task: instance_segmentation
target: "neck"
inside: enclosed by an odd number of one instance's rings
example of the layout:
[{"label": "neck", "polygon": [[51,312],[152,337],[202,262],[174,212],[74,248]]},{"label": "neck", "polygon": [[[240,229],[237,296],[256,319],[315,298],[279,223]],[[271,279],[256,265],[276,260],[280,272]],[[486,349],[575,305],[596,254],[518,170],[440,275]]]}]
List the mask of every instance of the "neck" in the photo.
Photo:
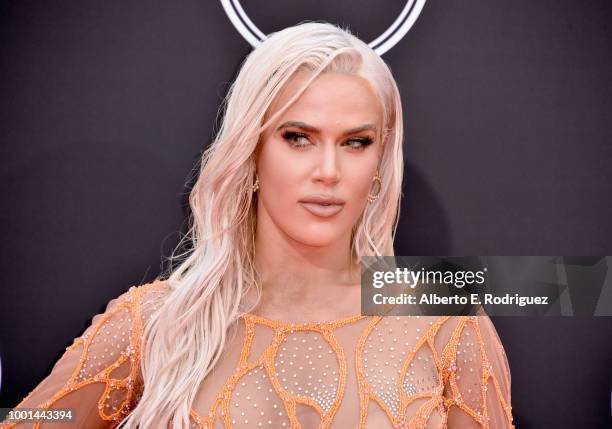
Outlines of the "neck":
[{"label": "neck", "polygon": [[[259,224],[255,240],[255,265],[261,281],[262,295],[254,313],[274,319],[294,320],[301,319],[334,319],[347,315],[358,314],[360,310],[360,284],[361,278],[360,265],[350,259],[350,234],[327,246],[309,246],[296,241],[285,235],[277,228],[268,228]],[[253,302],[254,295],[249,293],[248,303]]]}]

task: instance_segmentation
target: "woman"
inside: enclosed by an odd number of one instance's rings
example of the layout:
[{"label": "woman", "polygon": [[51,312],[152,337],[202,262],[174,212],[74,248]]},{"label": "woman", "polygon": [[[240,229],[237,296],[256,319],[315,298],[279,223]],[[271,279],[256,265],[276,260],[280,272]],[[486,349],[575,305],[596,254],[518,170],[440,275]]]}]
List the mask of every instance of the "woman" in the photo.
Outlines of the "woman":
[{"label": "woman", "polygon": [[360,315],[360,258],[364,255],[393,255],[393,240],[398,219],[403,167],[402,142],[402,111],[398,89],[388,67],[372,49],[346,31],[326,23],[305,23],[276,32],[248,56],[229,92],[218,136],[203,156],[199,178],[189,196],[192,213],[188,252],[175,257],[181,262],[170,274],[131,289],[109,303],[105,313],[95,316],[90,327],[67,350],[48,377],[21,402],[18,407],[75,408],[75,419],[65,427],[212,427],[461,428],[512,428],[509,370],[504,353],[491,321],[485,317],[373,317]]}]

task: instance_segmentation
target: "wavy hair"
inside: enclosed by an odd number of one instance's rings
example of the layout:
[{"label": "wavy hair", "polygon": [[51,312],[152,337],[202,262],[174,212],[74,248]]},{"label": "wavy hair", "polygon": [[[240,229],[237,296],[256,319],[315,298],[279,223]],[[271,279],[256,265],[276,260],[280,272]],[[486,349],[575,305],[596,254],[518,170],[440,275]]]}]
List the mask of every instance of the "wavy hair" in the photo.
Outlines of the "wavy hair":
[{"label": "wavy hair", "polygon": [[[144,386],[141,399],[119,427],[188,427],[191,407],[201,383],[218,361],[226,344],[228,329],[241,315],[240,305],[249,287],[255,287],[260,299],[261,287],[254,263],[254,242],[257,214],[257,194],[253,192],[255,169],[255,155],[262,132],[288,108],[320,73],[337,72],[359,75],[370,83],[383,108],[383,153],[379,168],[382,185],[378,199],[367,205],[352,229],[350,256],[358,261],[365,255],[394,255],[393,243],[399,217],[403,168],[403,120],[399,90],[388,66],[368,45],[343,28],[324,22],[304,22],[272,34],[246,57],[219,110],[222,120],[214,141],[202,154],[198,178],[189,195],[190,213],[188,230],[169,259],[180,262],[167,275],[169,289],[161,306],[145,323],[141,364]],[[271,104],[288,81],[298,69],[311,72],[308,80],[289,102],[268,117]]]}]

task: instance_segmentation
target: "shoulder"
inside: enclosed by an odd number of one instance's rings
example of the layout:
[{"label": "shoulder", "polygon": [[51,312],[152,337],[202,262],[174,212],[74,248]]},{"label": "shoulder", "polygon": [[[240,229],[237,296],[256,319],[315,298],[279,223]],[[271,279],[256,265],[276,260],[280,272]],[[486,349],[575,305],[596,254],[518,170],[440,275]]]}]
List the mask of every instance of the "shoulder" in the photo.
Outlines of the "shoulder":
[{"label": "shoulder", "polygon": [[158,278],[151,282],[131,286],[124,292],[109,302],[104,312],[94,316],[91,324],[84,334],[75,340],[71,348],[79,350],[82,355],[83,368],[90,368],[84,372],[84,380],[88,378],[92,380],[105,382],[107,385],[118,382],[114,370],[124,366],[127,375],[128,396],[131,402],[135,393],[141,388],[142,378],[140,368],[143,349],[142,344],[144,329],[149,318],[160,306],[169,289],[168,282]]},{"label": "shoulder", "polygon": [[160,308],[171,289],[170,284],[168,280],[163,280],[158,277],[154,280],[150,282],[132,286],[117,299],[121,300],[125,305],[129,306],[136,325],[144,325],[155,311]]},{"label": "shoulder", "polygon": [[447,348],[454,348],[462,343],[468,344],[475,343],[480,346],[486,346],[490,349],[493,348],[504,354],[503,348],[500,338],[494,325],[490,317],[484,311],[480,311],[477,315],[469,316],[451,316],[445,317],[438,334]]},{"label": "shoulder", "polygon": [[458,371],[465,373],[476,372],[473,365],[478,365],[478,372],[486,377],[495,376],[497,382],[504,392],[504,396],[509,398],[510,392],[510,369],[506,353],[503,345],[491,318],[483,310],[476,315],[472,316],[449,316],[440,330],[440,336],[441,354],[444,366],[453,372]]},{"label": "shoulder", "polygon": [[100,319],[104,319],[121,312],[132,316],[126,322],[135,322],[134,317],[137,319],[143,316],[147,316],[160,305],[169,289],[168,281],[157,278],[151,282],[130,286],[127,290],[108,302],[104,311],[93,318],[91,325],[96,325]]},{"label": "shoulder", "polygon": [[[447,406],[452,406],[455,411],[449,414],[449,427],[473,428],[473,422],[480,422],[483,414],[490,419],[490,427],[501,428],[512,428],[511,397],[511,380],[510,369],[504,348],[489,316],[482,312],[474,316],[453,316],[448,318],[446,322],[449,328],[447,332],[442,332],[444,339],[441,357],[443,373],[446,388]],[[464,418],[474,419],[468,425]]]},{"label": "shoulder", "polygon": [[148,313],[157,309],[163,302],[164,297],[170,292],[171,288],[168,280],[157,278],[151,282],[132,286],[131,286],[127,292],[123,294],[125,300],[134,303],[138,306],[140,310]]},{"label": "shoulder", "polygon": [[53,367],[50,374],[16,407],[35,407],[46,409],[54,405],[59,407],[79,409],[76,415],[75,427],[102,427],[105,421],[121,421],[137,401],[142,385],[140,370],[141,340],[145,319],[156,309],[169,289],[167,282],[157,279],[152,282],[130,287],[125,292],[108,301],[105,310],[95,315],[90,324],[80,336],[76,337]]},{"label": "shoulder", "polygon": [[437,352],[440,357],[444,367],[452,369],[456,367],[455,363],[459,361],[465,363],[464,360],[475,359],[482,359],[484,365],[488,368],[501,371],[509,368],[507,357],[503,345],[491,318],[483,310],[476,315],[472,316],[451,316],[437,317],[433,328],[430,333]]},{"label": "shoulder", "polygon": [[130,286],[128,290],[119,296],[118,299],[122,299],[141,303],[145,301],[153,301],[161,298],[168,292],[170,288],[168,280],[165,280],[158,277],[154,280],[150,282]]},{"label": "shoulder", "polygon": [[[145,323],[154,310],[158,308],[168,288],[167,282],[157,279],[149,283],[130,286],[127,290],[108,302],[104,311],[95,315],[88,327],[81,335],[74,340],[67,350],[80,349],[85,353],[100,348],[105,349],[107,345],[111,345],[118,352],[124,351],[128,352],[134,348],[138,348]],[[105,357],[110,358],[117,355],[113,354]],[[100,363],[100,358],[96,357]],[[98,354],[102,355],[101,350]]]}]

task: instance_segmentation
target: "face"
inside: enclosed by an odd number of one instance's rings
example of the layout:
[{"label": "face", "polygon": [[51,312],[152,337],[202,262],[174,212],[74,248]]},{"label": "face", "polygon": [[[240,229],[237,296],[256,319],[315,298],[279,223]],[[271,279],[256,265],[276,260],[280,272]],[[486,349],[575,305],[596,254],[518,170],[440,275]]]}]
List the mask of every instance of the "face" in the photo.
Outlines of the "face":
[{"label": "face", "polygon": [[[267,128],[261,137],[256,160],[257,173],[260,185],[258,203],[258,227],[266,231],[275,228],[297,242],[310,246],[327,246],[347,238],[367,203],[367,196],[373,188],[372,182],[381,158],[383,146],[380,139],[382,124],[382,111],[379,100],[367,80],[359,76],[330,72],[319,75],[291,106]],[[288,83],[272,105],[268,117],[287,102],[309,78],[305,72],[298,72]]]}]

